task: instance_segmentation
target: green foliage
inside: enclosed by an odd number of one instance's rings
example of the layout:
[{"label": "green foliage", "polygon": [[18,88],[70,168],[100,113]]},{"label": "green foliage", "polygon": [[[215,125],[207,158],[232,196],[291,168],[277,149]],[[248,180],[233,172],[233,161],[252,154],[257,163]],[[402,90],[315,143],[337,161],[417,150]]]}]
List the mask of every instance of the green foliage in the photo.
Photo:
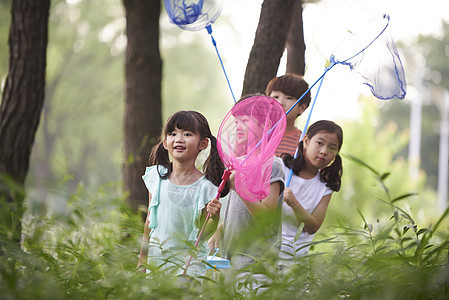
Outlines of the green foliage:
[{"label": "green foliage", "polygon": [[1,103],[3,96],[4,82],[6,78],[8,68],[8,64],[9,50],[8,43],[10,20],[11,19],[10,12],[11,0],[1,0],[0,3],[0,103]]},{"label": "green foliage", "polygon": [[380,174],[367,164],[357,159],[351,158],[374,174],[384,192],[384,198],[378,201],[392,208],[392,216],[388,219],[381,219],[371,222],[359,211],[359,215],[362,221],[362,226],[336,226],[330,235],[336,235],[343,246],[330,248],[329,252],[334,256],[323,256],[329,260],[319,262],[315,269],[326,267],[338,280],[322,281],[323,286],[318,286],[330,291],[330,298],[334,292],[341,296],[364,297],[384,299],[408,299],[412,298],[425,299],[434,299],[447,297],[449,274],[447,263],[449,240],[446,231],[440,232],[443,223],[447,225],[447,216],[449,212],[449,208],[442,214],[435,224],[420,228],[409,213],[404,209],[392,203],[406,200],[412,193],[405,193],[401,196],[393,199],[389,193],[385,180],[385,174]]},{"label": "green foliage", "polygon": [[[209,270],[206,277],[189,280],[169,277],[153,267],[151,276],[136,270],[142,230],[141,217],[130,210],[115,183],[101,187],[98,192],[92,193],[80,186],[72,196],[66,210],[61,213],[35,209],[35,214],[25,214],[22,248],[3,236],[1,242],[4,255],[0,256],[0,291],[4,299],[59,299],[63,298],[124,299],[148,298],[153,299],[224,299],[263,298],[284,299],[295,298],[318,299],[334,299],[342,297],[380,299],[441,299],[449,297],[448,234],[448,209],[429,224],[418,224],[404,206],[413,193],[402,190],[397,196],[392,196],[387,182],[395,175],[377,171],[374,166],[348,154],[347,159],[357,165],[359,171],[365,170],[377,183],[380,194],[377,205],[387,207],[391,213],[386,217],[368,217],[363,209],[358,210],[358,217],[353,217],[344,224],[334,226],[328,233],[329,239],[315,237],[313,249],[308,257],[301,257],[292,265],[280,270],[276,258],[268,253],[256,259],[254,265],[243,273],[235,268],[225,271],[213,272]],[[347,201],[357,200],[355,195]],[[257,269],[258,275],[252,272]]]},{"label": "green foliage", "polygon": [[425,52],[423,53],[426,58],[426,65],[430,70],[428,78],[429,81],[446,89],[449,89],[449,61],[448,59],[449,55],[447,47],[449,43],[449,23],[443,21],[442,26],[442,35],[440,36],[431,35],[425,36],[419,36],[418,42]]},{"label": "green foliage", "polygon": [[[403,101],[385,101],[381,108],[380,120],[379,125],[383,127],[386,123],[395,122],[401,131],[410,128],[410,109],[411,103],[418,99],[415,98],[420,96],[422,103],[421,140],[420,148],[421,148],[420,166],[424,172],[426,177],[426,185],[431,188],[437,189],[438,181],[438,153],[439,149],[434,145],[438,145],[440,136],[439,129],[440,124],[443,99],[442,91],[449,88],[448,74],[449,70],[449,54],[447,46],[449,42],[449,24],[446,22],[442,22],[441,31],[437,33],[426,35],[427,36],[420,35],[416,42],[399,45],[404,55],[404,65],[408,65],[407,82],[409,86],[407,98],[412,101],[405,100]],[[408,149],[404,148],[401,152],[403,156],[407,155]]]},{"label": "green foliage", "polygon": [[[435,105],[430,100],[432,99],[422,99],[425,100],[424,105],[422,108],[421,137],[421,150],[420,165],[423,172],[421,176],[425,175],[426,185],[430,188],[437,189],[438,175],[438,147],[434,147],[439,144],[439,135],[438,131],[440,120],[440,113]],[[380,108],[379,121],[378,127],[380,128],[393,124],[397,127],[399,132],[409,132],[410,124],[410,101],[390,101]],[[397,157],[407,157],[409,148],[404,146],[399,152],[394,155]]]},{"label": "green foliage", "polygon": [[[407,160],[403,150],[408,146],[408,130],[397,126],[393,121],[383,124],[378,121],[382,118],[374,100],[370,98],[361,99],[363,107],[363,116],[360,120],[356,120],[340,122],[344,133],[344,142],[341,151],[343,166],[342,188],[339,192],[333,194],[323,228],[338,224],[347,224],[353,216],[358,215],[357,209],[363,210],[368,217],[383,217],[391,212],[385,207],[377,205],[377,199],[382,197],[385,189],[377,189],[380,177],[389,185],[388,191],[393,199],[402,196],[404,189],[413,194],[419,192],[419,196],[409,197],[407,204],[409,208],[420,216],[436,217],[432,204],[436,203],[436,196],[424,188],[425,178],[423,174],[416,180],[410,180],[409,175],[409,169]],[[366,162],[372,168],[360,168],[361,161]],[[374,170],[377,177],[371,176]],[[388,170],[383,173],[377,170]],[[357,160],[349,159],[354,156]]]},{"label": "green foliage", "polygon": [[31,187],[37,186],[37,190],[31,189],[32,194],[51,205],[60,202],[61,197],[66,197],[57,191],[64,190],[71,194],[80,182],[89,188],[96,189],[99,185],[120,179],[120,164],[122,152],[122,130],[121,121],[123,113],[123,60],[124,38],[123,34],[125,23],[121,2],[104,0],[86,1],[52,1],[49,24],[49,36],[46,84],[46,96],[40,124],[35,139],[27,184]]}]

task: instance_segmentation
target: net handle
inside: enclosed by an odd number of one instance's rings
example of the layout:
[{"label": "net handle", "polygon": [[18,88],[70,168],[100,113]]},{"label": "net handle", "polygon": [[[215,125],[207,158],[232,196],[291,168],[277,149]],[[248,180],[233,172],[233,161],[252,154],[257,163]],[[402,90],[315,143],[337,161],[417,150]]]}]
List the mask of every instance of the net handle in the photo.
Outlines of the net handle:
[{"label": "net handle", "polygon": [[[224,172],[222,176],[222,180],[218,188],[217,193],[215,199],[219,200],[220,199],[220,195],[224,188],[226,183],[229,179],[231,174],[232,174],[232,172],[229,168],[224,171]],[[194,245],[195,248],[197,248],[203,232],[209,219],[210,219],[210,213],[208,213],[205,220],[199,233],[196,241]],[[186,275],[187,271],[192,259],[192,255],[191,254],[186,264],[185,268],[182,275]]]}]

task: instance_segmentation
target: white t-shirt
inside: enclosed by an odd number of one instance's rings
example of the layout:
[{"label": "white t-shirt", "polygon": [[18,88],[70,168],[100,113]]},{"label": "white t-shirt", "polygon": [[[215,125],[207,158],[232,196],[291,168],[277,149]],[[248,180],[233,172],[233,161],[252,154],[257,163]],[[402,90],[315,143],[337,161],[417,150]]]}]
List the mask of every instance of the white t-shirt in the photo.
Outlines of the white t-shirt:
[{"label": "white t-shirt", "polygon": [[[298,226],[296,224],[294,213],[291,207],[284,201],[283,206],[282,236],[280,258],[287,260],[294,260],[294,258],[308,254],[310,246],[308,244],[313,240],[314,234],[308,234],[307,232],[303,231],[294,244],[294,240],[298,230]],[[293,173],[289,187],[292,191],[296,198],[304,208],[310,213],[312,213],[320,202],[323,197],[332,193],[333,192],[330,188],[326,187],[326,183],[321,181],[319,173],[313,178],[308,180],[301,178]],[[290,173],[290,169],[284,165],[283,166],[286,179]]]},{"label": "white t-shirt", "polygon": [[223,231],[222,249],[225,257],[231,260],[231,264],[239,269],[254,263],[252,257],[259,257],[277,245],[276,253],[279,249],[278,243],[280,235],[280,229],[281,223],[280,217],[284,186],[283,162],[280,158],[274,157],[272,166],[270,183],[278,182],[281,184],[281,188],[278,200],[278,205],[274,217],[274,222],[260,226],[261,223],[256,222],[242,201],[237,193],[231,189],[226,207]]}]

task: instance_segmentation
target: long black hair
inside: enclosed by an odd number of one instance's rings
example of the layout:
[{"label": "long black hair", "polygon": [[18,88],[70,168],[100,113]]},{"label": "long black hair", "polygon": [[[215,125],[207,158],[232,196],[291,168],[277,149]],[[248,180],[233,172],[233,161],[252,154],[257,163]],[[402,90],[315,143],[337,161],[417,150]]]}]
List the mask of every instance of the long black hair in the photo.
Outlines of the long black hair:
[{"label": "long black hair", "polygon": [[[218,187],[221,182],[221,178],[225,169],[225,167],[219,156],[217,148],[217,140],[212,134],[206,118],[201,113],[194,111],[178,111],[169,117],[166,123],[159,141],[152,149],[149,158],[149,165],[161,165],[167,168],[168,172],[165,174],[159,174],[161,178],[166,179],[171,175],[173,168],[169,158],[168,150],[164,149],[163,142],[168,134],[176,129],[176,128],[193,132],[200,135],[201,140],[209,138],[211,142],[210,153],[203,166],[203,172],[206,178]],[[223,198],[229,192],[229,184],[227,183],[221,195]]]},{"label": "long black hair", "polygon": [[[320,177],[321,181],[326,183],[326,186],[335,191],[339,191],[341,186],[341,178],[343,173],[342,160],[338,152],[333,162],[328,166],[320,170]],[[332,133],[336,134],[339,142],[338,151],[340,150],[343,142],[343,132],[340,126],[331,121],[325,120],[320,120],[311,125],[307,131],[307,136],[309,140],[315,135],[320,132]],[[303,152],[303,141],[300,141],[298,148],[298,154],[296,158],[293,158],[290,154],[285,153],[281,156],[285,165],[293,170],[293,173],[299,176],[299,172],[305,168],[305,158]]]}]

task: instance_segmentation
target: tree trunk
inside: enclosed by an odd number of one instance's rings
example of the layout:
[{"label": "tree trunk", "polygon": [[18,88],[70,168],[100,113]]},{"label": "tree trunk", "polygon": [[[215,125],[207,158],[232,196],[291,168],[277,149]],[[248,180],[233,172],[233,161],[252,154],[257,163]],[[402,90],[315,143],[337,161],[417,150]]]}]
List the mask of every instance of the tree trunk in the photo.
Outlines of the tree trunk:
[{"label": "tree trunk", "polygon": [[296,0],[294,5],[292,18],[287,40],[286,46],[287,50],[287,58],[286,73],[293,73],[301,75],[304,75],[305,69],[305,50],[306,48],[304,38],[302,12],[303,14],[302,1],[300,0]]},{"label": "tree trunk", "polygon": [[123,0],[126,13],[127,25],[126,29],[127,41],[125,69],[126,77],[126,91],[124,123],[124,136],[125,140],[124,147],[125,162],[123,171],[124,189],[129,192],[128,201],[133,209],[137,210],[140,204],[146,206],[148,202],[148,193],[141,178],[147,165],[150,146],[155,143],[161,132],[162,121],[161,112],[161,95],[162,63],[159,50],[159,19],[161,7],[160,0]]},{"label": "tree trunk", "polygon": [[16,188],[22,189],[28,171],[30,156],[44,101],[46,62],[46,53],[48,37],[48,23],[50,0],[35,1],[19,0],[13,0],[11,7],[11,25],[9,37],[9,47],[10,51],[9,64],[9,69],[3,93],[3,98],[0,109],[0,202],[10,205],[11,217],[7,226],[12,226],[13,238],[15,242],[20,242],[23,193],[16,193]]},{"label": "tree trunk", "polygon": [[286,43],[292,17],[294,4],[296,0],[286,0],[282,1],[276,0],[264,0],[261,10],[259,22],[246,70],[243,84],[242,95],[258,92],[264,92],[267,84],[277,73],[278,68]]}]

